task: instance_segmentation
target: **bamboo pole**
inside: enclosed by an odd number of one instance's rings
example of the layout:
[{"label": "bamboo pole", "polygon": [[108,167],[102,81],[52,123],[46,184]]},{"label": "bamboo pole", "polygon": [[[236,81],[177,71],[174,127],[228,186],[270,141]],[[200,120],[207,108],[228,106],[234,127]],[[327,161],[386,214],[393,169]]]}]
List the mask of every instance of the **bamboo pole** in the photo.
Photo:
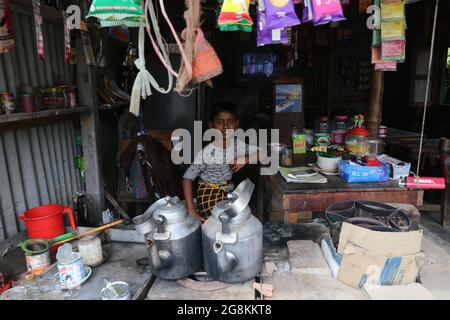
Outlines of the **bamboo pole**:
[{"label": "bamboo pole", "polygon": [[121,220],[120,220],[107,224],[101,226],[90,230],[79,234],[65,240],[60,241],[53,244],[52,245],[52,246],[64,244],[64,243],[69,242],[87,235],[99,232],[107,229],[120,224],[124,223],[127,220],[123,219]]},{"label": "bamboo pole", "polygon": [[372,75],[372,83],[369,104],[369,115],[367,120],[368,128],[371,137],[378,137],[379,128],[381,123],[382,105],[383,96],[384,90],[384,71],[374,71]]}]

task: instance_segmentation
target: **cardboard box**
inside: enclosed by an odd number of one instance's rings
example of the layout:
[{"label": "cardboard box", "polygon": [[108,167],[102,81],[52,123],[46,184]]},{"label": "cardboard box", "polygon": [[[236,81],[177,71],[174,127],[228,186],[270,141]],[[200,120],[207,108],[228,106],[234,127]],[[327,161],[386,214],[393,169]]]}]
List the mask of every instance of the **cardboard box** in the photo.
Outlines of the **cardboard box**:
[{"label": "cardboard box", "polygon": [[[421,250],[421,245],[423,234],[422,230],[406,232],[385,232],[373,231],[346,223],[343,223],[340,236],[338,250],[336,251],[329,240],[323,241],[322,245],[326,259],[330,266],[334,265],[334,269],[333,274],[342,282],[350,286],[357,288],[361,288],[366,284],[387,286],[385,285],[404,285],[416,282],[416,280],[423,257]],[[340,266],[336,271],[336,265]]]},{"label": "cardboard box", "polygon": [[359,182],[384,182],[388,180],[389,174],[389,166],[385,164],[386,165],[380,166],[365,166],[359,165],[350,161],[345,160],[341,160],[339,164],[339,177],[343,179],[348,183]]},{"label": "cardboard box", "polygon": [[377,157],[378,162],[379,161],[388,164],[390,168],[390,173],[389,175],[391,179],[396,180],[397,180],[402,177],[407,177],[410,173],[411,163],[407,163],[397,159],[390,157],[385,154],[383,154]]}]

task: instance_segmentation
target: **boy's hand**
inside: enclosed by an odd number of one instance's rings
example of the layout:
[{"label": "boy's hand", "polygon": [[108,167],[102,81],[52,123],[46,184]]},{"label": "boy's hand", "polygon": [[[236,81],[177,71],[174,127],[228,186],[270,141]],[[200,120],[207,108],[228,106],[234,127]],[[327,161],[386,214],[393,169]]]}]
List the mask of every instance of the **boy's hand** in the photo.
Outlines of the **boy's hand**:
[{"label": "boy's hand", "polygon": [[193,210],[188,212],[194,217],[199,220],[200,224],[203,224],[206,220],[207,219],[202,218],[200,214],[197,211]]}]

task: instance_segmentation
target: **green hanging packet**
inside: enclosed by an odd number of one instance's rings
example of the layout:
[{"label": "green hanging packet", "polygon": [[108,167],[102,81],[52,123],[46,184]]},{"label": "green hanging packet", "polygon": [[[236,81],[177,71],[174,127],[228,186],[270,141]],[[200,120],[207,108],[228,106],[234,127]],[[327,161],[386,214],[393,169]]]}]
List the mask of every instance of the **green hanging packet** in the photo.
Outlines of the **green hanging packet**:
[{"label": "green hanging packet", "polygon": [[85,17],[93,17],[98,18],[103,26],[115,26],[123,24],[133,24],[137,23],[136,27],[139,26],[139,20],[144,17],[144,13],[141,7],[141,0],[94,0],[90,7],[88,15]]}]

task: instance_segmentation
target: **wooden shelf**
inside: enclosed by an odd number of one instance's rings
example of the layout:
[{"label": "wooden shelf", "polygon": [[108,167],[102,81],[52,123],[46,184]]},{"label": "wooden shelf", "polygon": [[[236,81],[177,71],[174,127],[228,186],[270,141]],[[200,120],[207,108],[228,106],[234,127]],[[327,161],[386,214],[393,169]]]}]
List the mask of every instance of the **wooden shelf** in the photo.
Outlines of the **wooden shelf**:
[{"label": "wooden shelf", "polygon": [[[62,11],[55,8],[49,6],[42,2],[41,3],[41,13],[44,21],[63,21]],[[11,0],[12,10],[18,12],[33,16],[33,11],[32,0]]]},{"label": "wooden shelf", "polygon": [[90,107],[83,106],[79,106],[74,108],[66,109],[48,110],[30,113],[18,113],[6,115],[0,115],[0,131],[5,131],[14,129],[18,129],[42,125],[60,121],[64,119],[73,118],[78,117],[78,115],[91,109]]},{"label": "wooden shelf", "polygon": [[130,103],[130,101],[125,101],[127,102],[123,102],[112,105],[100,105],[99,108],[100,111],[106,111],[110,110],[121,109],[125,107],[129,107]]}]

